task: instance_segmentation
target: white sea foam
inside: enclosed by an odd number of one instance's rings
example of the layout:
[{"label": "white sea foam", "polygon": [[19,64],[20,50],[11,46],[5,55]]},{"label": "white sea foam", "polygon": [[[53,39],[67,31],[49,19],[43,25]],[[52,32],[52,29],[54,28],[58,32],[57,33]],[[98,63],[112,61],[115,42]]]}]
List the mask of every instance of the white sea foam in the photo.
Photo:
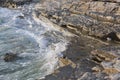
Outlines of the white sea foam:
[{"label": "white sea foam", "polygon": [[[57,65],[58,60],[58,56],[62,56],[61,53],[66,50],[67,47],[66,47],[69,42],[69,41],[67,38],[72,36],[73,35],[68,32],[64,31],[65,30],[59,31],[62,29],[58,28],[46,19],[42,20],[40,20],[36,17],[31,15],[34,15],[30,13],[27,16],[23,14],[24,12],[17,10],[11,10],[4,8],[0,8],[0,63],[0,80],[34,80],[37,78],[41,78],[49,74],[54,70]],[[15,61],[11,62],[4,62],[3,57],[5,53],[6,53],[9,52],[17,53],[20,58]],[[19,18],[19,16],[23,16],[25,18],[23,19]],[[47,20],[47,24],[46,22]]]}]

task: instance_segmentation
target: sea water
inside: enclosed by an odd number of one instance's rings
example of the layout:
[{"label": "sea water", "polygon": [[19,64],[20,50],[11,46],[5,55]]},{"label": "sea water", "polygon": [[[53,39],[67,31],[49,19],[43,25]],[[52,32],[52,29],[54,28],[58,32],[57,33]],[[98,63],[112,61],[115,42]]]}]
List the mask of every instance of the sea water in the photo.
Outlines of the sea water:
[{"label": "sea water", "polygon": [[[28,10],[24,9],[20,10],[13,10],[5,8],[0,8],[0,80],[33,80],[43,78],[44,76],[49,74],[53,72],[56,67],[58,63],[58,58],[61,53],[66,50],[69,40],[66,38],[71,37],[66,33],[64,33],[58,30],[54,29],[54,27],[53,27],[47,23],[45,23],[42,21],[33,16],[32,15],[32,9]],[[17,54],[20,58],[15,60],[11,62],[5,62],[3,58],[6,53],[13,53]]]}]

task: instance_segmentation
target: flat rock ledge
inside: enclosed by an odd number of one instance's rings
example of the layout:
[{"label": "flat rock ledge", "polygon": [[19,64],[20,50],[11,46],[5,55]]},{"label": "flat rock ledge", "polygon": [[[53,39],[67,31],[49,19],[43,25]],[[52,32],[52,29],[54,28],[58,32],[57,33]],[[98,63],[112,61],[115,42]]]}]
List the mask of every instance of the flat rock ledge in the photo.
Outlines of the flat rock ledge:
[{"label": "flat rock ledge", "polygon": [[[73,39],[68,47],[69,49],[63,53],[67,57],[59,60],[63,66],[58,69],[54,73],[47,76],[42,80],[98,80],[119,80],[120,78],[120,52],[119,54],[120,46],[120,1],[118,0],[46,0],[39,3],[37,3],[35,7],[37,16],[39,19],[39,16],[43,16],[50,20],[54,24],[56,24],[65,29],[77,35],[79,37]],[[73,66],[74,63],[74,68]]]},{"label": "flat rock ledge", "polygon": [[57,24],[62,27],[66,28],[72,32],[77,34],[81,34],[97,38],[101,40],[108,41],[115,41],[119,42],[120,40],[120,27],[119,29],[120,21],[120,6],[119,0],[46,0],[42,2],[37,4],[36,7],[36,11],[38,11],[38,16],[41,15],[46,17],[54,23]]},{"label": "flat rock ledge", "polygon": [[[41,0],[40,2],[36,3],[35,8],[35,14],[36,18],[45,20],[44,19],[46,18],[54,24],[56,24],[63,29],[73,33],[77,36],[71,40],[71,42],[68,46],[67,50],[63,52],[63,57],[59,59],[59,65],[60,67],[51,74],[46,76],[43,80],[120,80],[120,0]],[[33,0],[0,0],[1,1],[0,5],[4,7],[8,7],[15,8],[18,6],[31,2]]]}]

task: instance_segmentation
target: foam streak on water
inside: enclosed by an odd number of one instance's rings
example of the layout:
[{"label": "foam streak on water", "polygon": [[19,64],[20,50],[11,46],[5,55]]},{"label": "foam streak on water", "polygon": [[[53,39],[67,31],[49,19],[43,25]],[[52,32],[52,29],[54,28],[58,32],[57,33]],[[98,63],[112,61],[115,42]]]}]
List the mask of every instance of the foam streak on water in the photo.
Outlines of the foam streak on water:
[{"label": "foam streak on water", "polygon": [[[66,46],[69,42],[69,40],[67,38],[71,37],[68,33],[64,33],[54,28],[52,24],[48,22],[47,24],[31,15],[33,14],[31,13],[28,14],[30,15],[25,15],[22,11],[18,10],[11,10],[4,8],[0,8],[0,80],[33,80],[44,77],[46,75],[52,72],[55,68],[57,64],[58,59],[58,55],[60,55],[65,49],[66,51]],[[12,52],[18,54],[18,56],[21,58],[11,62],[5,62],[3,59],[4,55],[8,52]],[[20,17],[22,16],[23,18]]]}]

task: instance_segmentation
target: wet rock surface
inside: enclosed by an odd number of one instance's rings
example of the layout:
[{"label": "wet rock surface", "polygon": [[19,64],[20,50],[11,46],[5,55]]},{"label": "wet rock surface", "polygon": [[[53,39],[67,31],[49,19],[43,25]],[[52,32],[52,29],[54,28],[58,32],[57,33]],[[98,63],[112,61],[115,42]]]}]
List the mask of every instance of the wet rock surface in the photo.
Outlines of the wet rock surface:
[{"label": "wet rock surface", "polygon": [[17,54],[13,53],[6,53],[4,56],[4,61],[7,62],[11,62],[17,59],[18,55],[17,57]]},{"label": "wet rock surface", "polygon": [[64,56],[59,59],[59,69],[55,70],[53,74],[48,75],[43,79],[41,80],[98,80],[119,80],[120,78],[120,27],[120,1],[118,0],[41,0],[39,4],[38,2],[35,7],[35,13],[37,18],[41,19],[40,15],[41,16],[43,16],[55,24],[56,24],[65,29],[75,34],[77,36],[73,38],[73,39],[69,45],[67,50],[64,53],[63,51],[63,55]]},{"label": "wet rock surface", "polygon": [[[52,74],[47,76],[44,80],[93,80],[97,80],[95,79],[104,80],[119,80],[119,69],[120,71],[119,64],[119,57],[120,57],[119,53],[120,31],[120,21],[119,23],[120,11],[119,0],[65,0],[47,0],[40,3],[39,2],[36,6],[36,12],[38,19],[40,15],[44,16],[47,18],[52,22],[77,35],[80,38],[73,38],[73,39],[69,45],[67,50],[63,53],[67,58],[69,60],[77,66],[73,67],[72,66],[69,62],[67,63],[72,69],[68,70],[66,69],[65,71],[65,67],[69,67],[66,64],[64,67],[60,67],[59,73]],[[69,74],[65,72],[70,72],[68,71],[72,71],[73,72]],[[67,74],[63,76],[64,72],[65,74]],[[63,60],[66,61],[62,63],[64,63],[67,61]]]},{"label": "wet rock surface", "polygon": [[[63,63],[61,67],[60,65],[60,68],[56,70],[53,74],[46,76],[44,80],[94,80],[98,79],[103,80],[109,80],[108,76],[109,75],[103,72],[103,67],[99,64],[95,62],[91,59],[90,55],[89,51],[90,52],[95,49],[102,47],[106,47],[109,46],[105,44],[100,42],[100,41],[93,40],[93,39],[82,36],[78,36],[80,37],[74,37],[74,38],[71,42],[71,44],[67,47],[69,47],[68,50],[67,50],[63,53],[66,57],[65,59],[63,58],[65,60],[61,60],[61,59],[59,60]],[[96,69],[92,69],[97,66],[98,68]],[[63,65],[64,63],[64,67]]]}]

